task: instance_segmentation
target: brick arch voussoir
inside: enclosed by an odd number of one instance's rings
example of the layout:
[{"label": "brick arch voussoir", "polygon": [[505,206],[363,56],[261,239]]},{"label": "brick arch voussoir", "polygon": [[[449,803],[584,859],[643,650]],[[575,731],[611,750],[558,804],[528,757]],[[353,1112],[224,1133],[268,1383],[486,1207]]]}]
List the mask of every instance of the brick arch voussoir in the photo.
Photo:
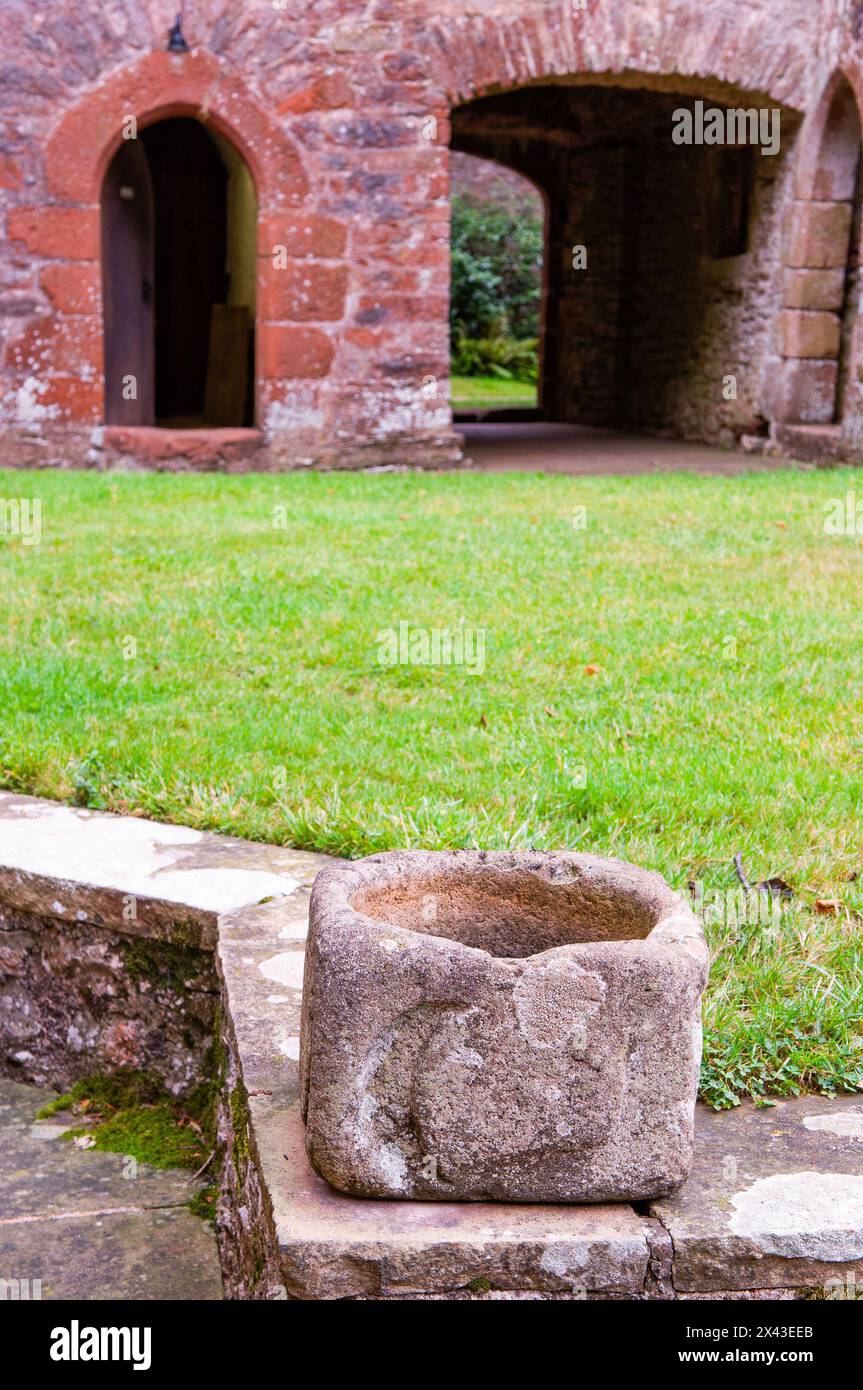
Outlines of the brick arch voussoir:
[{"label": "brick arch voussoir", "polygon": [[592,5],[580,11],[569,0],[559,0],[529,14],[454,16],[425,27],[424,49],[435,54],[434,75],[444,102],[452,106],[498,91],[542,81],[594,74],[599,78],[624,85],[634,77],[642,87],[675,79],[674,89],[722,99],[722,89],[761,95],[782,106],[798,107],[800,92],[807,89],[811,55],[793,35],[779,36],[767,16],[754,15],[741,25],[738,0],[718,0],[706,14],[699,7],[671,5],[633,20],[628,6]]},{"label": "brick arch voussoir", "polygon": [[86,206],[98,204],[105,172],[122,139],[124,123],[133,115],[141,128],[170,116],[191,114],[229,139],[246,161],[255,183],[261,212],[271,212],[301,204],[310,189],[298,150],[255,100],[227,65],[206,52],[183,55],[156,52],[117,72],[85,94],[66,112],[49,136],[46,149],[46,185],[51,200]]}]

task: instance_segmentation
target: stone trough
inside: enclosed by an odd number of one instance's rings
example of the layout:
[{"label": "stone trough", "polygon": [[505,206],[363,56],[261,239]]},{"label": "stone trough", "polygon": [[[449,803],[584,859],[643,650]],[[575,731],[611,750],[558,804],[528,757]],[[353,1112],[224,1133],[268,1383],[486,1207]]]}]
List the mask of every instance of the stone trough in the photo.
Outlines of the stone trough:
[{"label": "stone trough", "polygon": [[[240,1299],[657,1299],[797,1297],[815,1286],[821,1297],[845,1297],[863,1282],[863,1109],[860,1096],[799,1098],[762,1111],[745,1102],[736,1112],[717,1114],[697,1105],[691,1175],[678,1191],[654,1200],[580,1203],[508,1201],[389,1200],[345,1195],[319,1176],[309,1163],[300,1105],[300,1026],[311,886],[322,868],[326,884],[372,888],[369,864],[330,876],[331,861],[319,856],[0,793],[0,1070],[12,1079],[66,1087],[75,1076],[122,1065],[144,1065],[177,1091],[206,1065],[204,1039],[216,1023],[220,1175],[217,1229],[225,1293]],[[22,1279],[49,1272],[26,1268],[14,1232],[39,1213],[5,1211],[0,1197],[0,1279],[11,1268]],[[587,950],[595,962],[649,949],[658,925],[643,936],[545,945],[553,954]],[[404,898],[405,919],[396,922],[398,898],[390,896],[371,919],[382,939],[403,943],[416,928],[416,899]],[[525,946],[507,940],[508,957],[491,955],[476,976],[479,996],[500,967],[507,982],[535,969]],[[422,951],[485,951],[477,942],[432,935],[420,901]],[[437,896],[437,931],[455,926],[444,893]],[[373,870],[378,890],[388,874],[387,859]],[[683,941],[669,942],[669,961],[679,962]],[[590,970],[612,983],[617,977],[593,963]],[[692,985],[703,970],[695,945]],[[380,949],[385,964],[406,953]]]},{"label": "stone trough", "polygon": [[707,950],[700,923],[660,876],[611,860],[569,853],[387,853],[322,871],[312,893],[301,1054],[302,1096],[309,1158],[318,1173],[338,1189],[355,1195],[453,1201],[588,1202],[653,1199],[677,1191],[689,1173],[701,1049],[700,997],[707,978]]}]

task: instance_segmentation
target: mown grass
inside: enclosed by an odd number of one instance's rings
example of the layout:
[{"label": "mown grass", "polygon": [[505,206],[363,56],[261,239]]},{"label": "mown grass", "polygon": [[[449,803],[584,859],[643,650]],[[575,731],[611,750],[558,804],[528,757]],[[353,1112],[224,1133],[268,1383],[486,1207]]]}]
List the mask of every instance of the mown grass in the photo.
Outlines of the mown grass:
[{"label": "mown grass", "polygon": [[[1,538],[0,780],[5,787],[353,857],[393,846],[569,847],[617,855],[660,870],[678,886],[735,887],[732,858],[740,851],[753,879],[781,874],[797,895],[774,929],[711,925],[714,966],[706,1010],[705,1097],[724,1105],[739,1095],[854,1086],[863,1081],[861,913],[861,624],[861,537],[824,534],[826,505],[852,488],[863,498],[863,473],[848,470],[708,478],[683,475],[628,479],[503,475],[295,475],[264,477],[43,474],[0,474],[0,496],[42,498],[42,543]],[[485,669],[380,664],[381,633],[404,623],[428,629],[464,626],[485,631]],[[816,900],[836,900],[835,912],[815,911]]]},{"label": "mown grass", "polygon": [[514,380],[508,380],[492,376],[474,377],[464,377],[454,376],[451,380],[452,404],[455,410],[478,410],[512,408],[534,408],[537,404],[537,388],[535,384]]}]

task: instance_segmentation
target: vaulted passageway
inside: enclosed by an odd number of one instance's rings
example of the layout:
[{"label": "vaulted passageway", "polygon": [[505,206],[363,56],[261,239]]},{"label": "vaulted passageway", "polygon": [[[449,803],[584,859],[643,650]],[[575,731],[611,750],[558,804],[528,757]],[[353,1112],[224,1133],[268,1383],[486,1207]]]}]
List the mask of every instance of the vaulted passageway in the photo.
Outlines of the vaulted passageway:
[{"label": "vaulted passageway", "polygon": [[[573,78],[519,88],[469,101],[452,111],[452,150],[496,160],[537,182],[547,201],[546,285],[539,406],[545,420],[733,445],[743,436],[767,433],[763,394],[781,309],[783,206],[793,175],[792,153],[799,120],[795,113],[730,89],[710,99],[675,90],[675,79],[631,76],[626,86]],[[697,122],[700,113],[754,110],[758,119],[738,128],[758,141],[707,143]],[[691,144],[680,142],[681,110],[694,115]]]}]

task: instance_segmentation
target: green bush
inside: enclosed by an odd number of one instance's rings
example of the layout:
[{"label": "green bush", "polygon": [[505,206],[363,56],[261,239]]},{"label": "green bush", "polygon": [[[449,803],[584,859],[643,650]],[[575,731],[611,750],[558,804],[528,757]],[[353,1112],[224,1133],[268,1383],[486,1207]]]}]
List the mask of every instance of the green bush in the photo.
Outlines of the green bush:
[{"label": "green bush", "polygon": [[544,229],[541,217],[456,195],[452,202],[452,251],[451,330],[454,347],[457,337],[472,340],[532,340],[539,334]]}]

